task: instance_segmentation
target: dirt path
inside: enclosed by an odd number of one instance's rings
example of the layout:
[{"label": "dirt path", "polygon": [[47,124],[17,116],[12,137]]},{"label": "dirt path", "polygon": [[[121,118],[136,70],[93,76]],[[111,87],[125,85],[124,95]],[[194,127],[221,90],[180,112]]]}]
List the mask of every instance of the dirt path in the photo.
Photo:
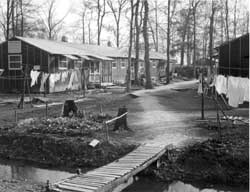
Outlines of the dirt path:
[{"label": "dirt path", "polygon": [[[135,99],[140,107],[143,109],[139,112],[134,112],[130,113],[129,118],[129,124],[131,128],[135,131],[135,136],[128,138],[128,140],[141,143],[148,143],[154,145],[162,145],[171,144],[178,146],[185,144],[204,140],[209,137],[209,132],[198,128],[194,128],[194,120],[199,118],[200,111],[199,110],[199,98],[192,94],[188,96],[187,94],[189,91],[182,92],[174,90],[173,89],[192,90],[195,94],[195,91],[190,89],[196,86],[195,80],[190,82],[183,82],[171,84],[171,85],[162,87],[159,89],[147,91],[139,91],[139,97]],[[169,97],[172,95],[174,97]]]}]

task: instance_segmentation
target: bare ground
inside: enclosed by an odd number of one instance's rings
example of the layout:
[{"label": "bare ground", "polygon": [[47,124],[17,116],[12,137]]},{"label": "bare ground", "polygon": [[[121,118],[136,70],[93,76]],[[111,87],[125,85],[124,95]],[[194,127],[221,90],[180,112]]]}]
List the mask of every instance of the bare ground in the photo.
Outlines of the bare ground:
[{"label": "bare ground", "polygon": [[[113,94],[104,93],[104,94],[91,95],[82,102],[78,103],[78,107],[88,111],[99,112],[101,107],[104,112],[114,116],[116,115],[118,107],[125,105],[128,107],[129,113],[128,118],[129,126],[134,132],[119,131],[121,132],[110,132],[111,139],[115,138],[125,142],[134,143],[150,143],[153,145],[160,145],[173,144],[176,146],[180,146],[194,143],[198,141],[203,141],[213,136],[215,132],[196,126],[196,119],[200,119],[200,104],[201,100],[193,88],[196,86],[196,82],[181,82],[176,84],[165,86],[159,89],[152,91],[142,91],[134,92],[140,97],[132,97],[118,91],[113,92]],[[7,126],[15,124],[14,111],[14,105],[1,106],[1,110],[5,112],[0,114],[0,124],[3,128]],[[18,112],[18,119],[21,119],[29,117],[45,117],[45,109],[27,108]],[[205,106],[205,117],[215,117],[215,109],[213,101],[207,98],[206,97]],[[61,110],[61,106],[49,107],[49,117],[54,117],[60,115]],[[248,117],[248,110],[240,110],[239,114]],[[230,111],[230,114],[238,114],[235,111]],[[6,187],[7,186],[2,181],[1,183]],[[18,190],[22,192],[26,190]],[[24,187],[28,186],[25,183]]]}]

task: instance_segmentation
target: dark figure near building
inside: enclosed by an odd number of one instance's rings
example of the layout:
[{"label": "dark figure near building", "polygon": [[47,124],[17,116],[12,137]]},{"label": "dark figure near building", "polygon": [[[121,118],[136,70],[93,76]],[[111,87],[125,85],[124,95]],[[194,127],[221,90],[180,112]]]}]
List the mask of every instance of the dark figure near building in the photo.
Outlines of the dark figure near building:
[{"label": "dark figure near building", "polygon": [[[120,126],[124,126],[125,131],[126,130],[130,130],[127,125],[127,115],[124,115],[124,116],[116,120],[115,123],[113,131],[117,131],[118,130]],[[126,106],[124,106],[120,108],[119,107],[117,117],[122,115],[127,112],[127,110]]]},{"label": "dark figure near building", "polygon": [[72,117],[72,116],[77,114],[77,111],[78,109],[74,101],[75,100],[66,100],[63,107],[62,116],[65,117]]}]

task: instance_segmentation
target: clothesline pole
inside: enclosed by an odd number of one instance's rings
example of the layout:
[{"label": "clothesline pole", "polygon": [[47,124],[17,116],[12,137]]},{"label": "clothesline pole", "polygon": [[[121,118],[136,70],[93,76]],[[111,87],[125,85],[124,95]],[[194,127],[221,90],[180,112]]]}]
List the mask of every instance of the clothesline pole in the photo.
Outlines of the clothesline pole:
[{"label": "clothesline pole", "polygon": [[201,101],[201,119],[204,120],[204,94],[203,91],[204,93],[203,82],[204,84],[203,79],[203,71],[202,69],[201,76],[201,82],[202,86]]}]

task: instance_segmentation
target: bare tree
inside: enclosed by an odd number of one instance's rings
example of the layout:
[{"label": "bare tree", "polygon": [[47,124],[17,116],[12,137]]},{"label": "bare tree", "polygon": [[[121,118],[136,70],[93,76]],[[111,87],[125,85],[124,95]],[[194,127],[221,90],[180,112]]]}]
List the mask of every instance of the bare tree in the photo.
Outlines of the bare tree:
[{"label": "bare tree", "polygon": [[215,2],[215,0],[212,0],[211,5],[211,11],[210,20],[209,35],[209,52],[210,66],[211,70],[212,68],[212,61],[213,51],[213,47],[214,35],[213,37],[214,31],[214,19],[217,8],[217,6]]},{"label": "bare tree", "polygon": [[236,38],[237,32],[236,34],[237,24],[237,0],[235,0],[234,9],[234,23],[233,21],[234,29],[233,33],[234,31],[234,38]]},{"label": "bare tree", "polygon": [[48,34],[48,38],[50,39],[54,39],[56,35],[61,28],[60,28],[66,16],[68,15],[69,11],[61,18],[60,19],[56,19],[56,9],[55,0],[49,0],[45,6],[44,10],[45,18],[43,18],[43,22],[47,29]]},{"label": "bare tree", "polygon": [[130,25],[129,42],[128,59],[127,77],[126,81],[127,85],[127,92],[130,92],[131,88],[131,66],[132,60],[131,62],[131,57],[133,42],[133,29],[134,13],[134,4],[133,0],[130,0],[131,17],[130,18]]},{"label": "bare tree", "polygon": [[170,68],[170,21],[171,23],[170,18],[170,8],[171,0],[168,0],[168,10],[167,19],[168,23],[167,28],[167,60],[166,75],[166,84],[169,84],[170,82],[170,70],[169,72]]},{"label": "bare tree", "polygon": [[[229,13],[228,0],[225,0],[225,17],[226,29],[225,27],[226,33],[226,38],[228,42],[229,40]],[[212,2],[213,4],[213,1]]]},{"label": "bare tree", "polygon": [[181,54],[180,52],[181,59],[180,63],[182,67],[184,65],[184,61],[185,45],[186,43],[185,42],[187,34],[189,24],[190,20],[191,10],[189,6],[188,10],[182,10],[182,17],[184,17],[183,25],[184,23],[184,25],[180,27],[181,35]]},{"label": "bare tree", "polygon": [[103,20],[106,13],[106,0],[102,0],[102,2],[101,4],[101,0],[97,0],[97,44],[100,45],[100,41],[101,33],[103,26]]},{"label": "bare tree", "polygon": [[145,66],[146,82],[145,88],[147,89],[151,89],[153,88],[151,78],[150,68],[149,51],[149,47],[148,30],[148,25],[147,27],[148,21],[148,16],[149,12],[148,1],[146,0],[144,2],[144,11],[143,28],[143,33],[144,41],[145,51],[144,56]]},{"label": "bare tree", "polygon": [[196,71],[195,69],[196,55],[196,14],[197,8],[200,2],[200,0],[197,0],[195,3],[195,0],[192,1],[192,6],[193,22],[193,63],[194,71],[193,69],[194,74],[194,78],[196,74],[195,75]]},{"label": "bare tree", "polygon": [[115,7],[114,2],[115,1],[109,0],[107,2],[107,3],[111,10],[115,20],[116,26],[116,33],[115,31],[116,37],[116,46],[119,47],[120,45],[120,24],[121,14],[124,7],[126,6],[127,0],[119,0],[117,1],[117,5]]},{"label": "bare tree", "polygon": [[[134,66],[135,80],[135,84],[138,85],[139,85],[139,79],[138,75],[139,65],[139,46],[140,34],[140,30],[141,26],[140,28],[139,17],[139,12],[140,0],[137,0],[135,6],[135,61]],[[141,6],[142,8],[144,7],[142,6]],[[141,11],[142,13],[142,10]]]}]

